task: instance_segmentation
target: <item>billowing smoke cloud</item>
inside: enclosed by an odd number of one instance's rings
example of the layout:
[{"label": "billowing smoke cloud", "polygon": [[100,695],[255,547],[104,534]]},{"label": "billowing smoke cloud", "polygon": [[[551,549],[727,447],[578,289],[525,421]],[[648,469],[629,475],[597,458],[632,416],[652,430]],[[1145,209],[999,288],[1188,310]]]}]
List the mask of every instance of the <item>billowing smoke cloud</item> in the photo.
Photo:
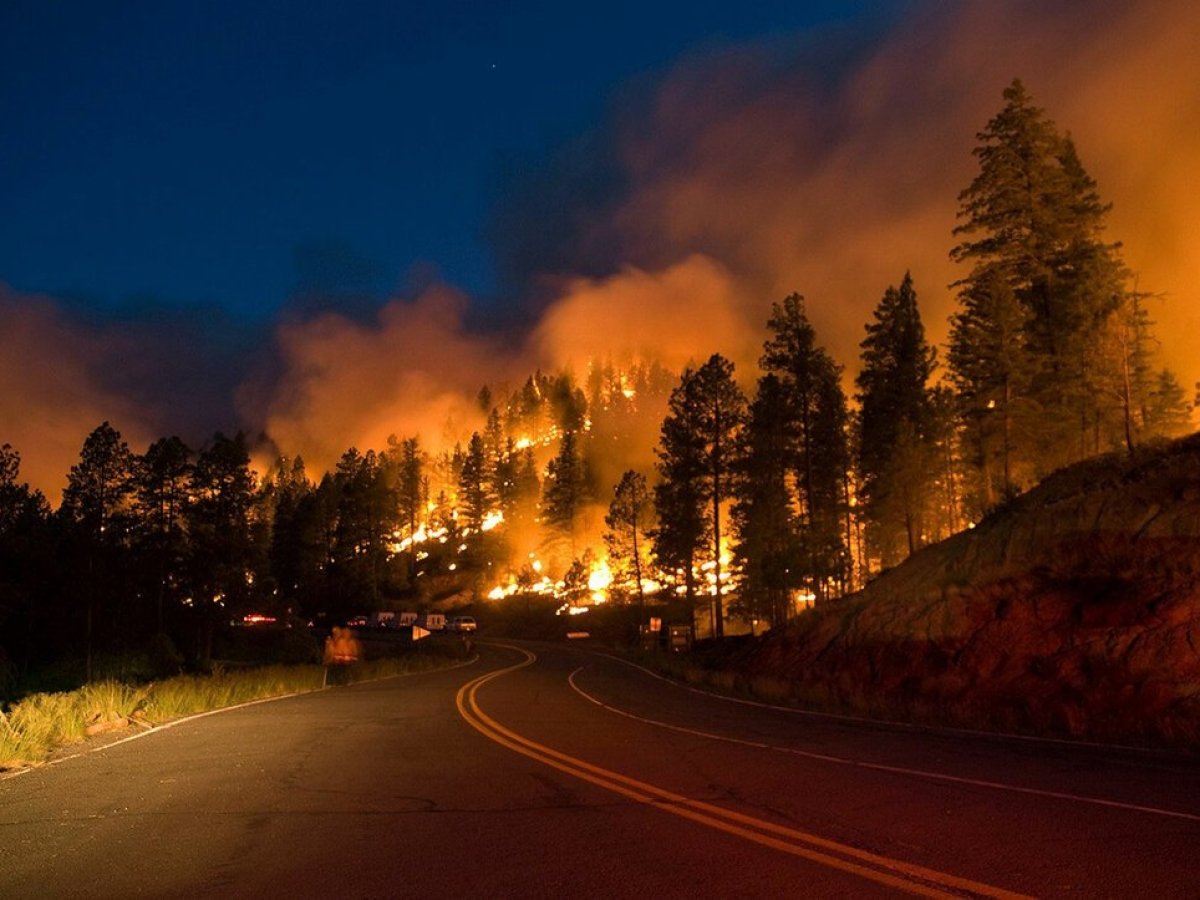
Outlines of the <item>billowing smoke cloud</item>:
[{"label": "billowing smoke cloud", "polygon": [[681,371],[685,366],[702,364],[712,353],[720,352],[738,362],[752,366],[762,348],[761,325],[746,314],[751,305],[740,286],[718,261],[696,254],[656,272],[628,268],[607,279],[571,279],[557,302],[548,308],[532,334],[532,344],[537,357],[551,365],[583,371],[592,360],[656,360],[670,371]]},{"label": "billowing smoke cloud", "polygon": [[0,442],[12,445],[23,456],[19,478],[42,490],[53,503],[57,503],[71,466],[78,462],[84,438],[104,420],[110,420],[133,445],[146,440],[151,431],[133,402],[106,386],[105,372],[119,365],[133,347],[121,335],[86,327],[72,320],[57,303],[47,298],[18,295],[0,286],[0,427]]},{"label": "billowing smoke cloud", "polygon": [[931,337],[943,340],[954,299],[947,285],[963,274],[948,261],[959,193],[973,177],[975,135],[1002,106],[1001,90],[1018,76],[1061,129],[1073,133],[1082,159],[1113,206],[1109,236],[1122,242],[1141,289],[1166,295],[1156,308],[1165,359],[1190,382],[1199,372],[1194,356],[1200,305],[1200,229],[1195,215],[1200,138],[1192,117],[1200,105],[1200,7],[1178,0],[1080,3],[1025,0],[1003,3],[937,2],[921,6],[833,83],[807,69],[802,58],[781,66],[779,45],[709,56],[678,67],[642,106],[618,114],[614,142],[629,191],[610,217],[571,216],[590,225],[579,237],[588,246],[620,246],[620,262],[654,269],[701,251],[722,262],[762,322],[770,302],[796,290],[807,295],[813,324],[840,361],[853,370],[864,325],[885,288],[912,270]]},{"label": "billowing smoke cloud", "polygon": [[483,415],[473,399],[483,385],[504,379],[514,358],[495,338],[468,335],[462,325],[467,298],[444,287],[432,288],[412,302],[397,299],[382,307],[374,323],[361,324],[335,312],[281,326],[278,339],[282,373],[265,410],[265,430],[282,454],[301,454],[317,472],[332,466],[347,447],[384,448],[390,435],[402,438],[418,435],[433,449],[443,448],[481,425]]},{"label": "billowing smoke cloud", "polygon": [[[1112,207],[1109,236],[1122,241],[1141,290],[1165,295],[1153,308],[1165,360],[1187,385],[1200,376],[1195,344],[1200,328],[1200,232],[1197,215],[1200,131],[1192,120],[1200,102],[1200,7],[1181,0],[965,2],[938,0],[916,6],[868,47],[858,46],[833,69],[814,71],[811,37],[729,48],[684,61],[656,82],[627,89],[608,120],[557,160],[536,190],[554,214],[529,201],[514,204],[527,213],[504,222],[521,246],[524,296],[543,300],[534,325],[520,338],[475,334],[464,326],[465,299],[442,287],[384,306],[373,321],[329,313],[279,325],[276,374],[243,393],[243,427],[265,431],[281,453],[302,454],[316,469],[330,466],[347,446],[382,447],[388,435],[420,434],[433,449],[479,425],[475,394],[484,383],[517,385],[534,369],[572,365],[581,376],[589,358],[654,355],[673,370],[721,351],[734,359],[748,384],[771,303],[794,291],[803,293],[821,340],[852,372],[864,326],[884,289],[912,270],[931,339],[943,341],[955,300],[948,285],[963,273],[949,262],[959,192],[973,178],[975,136],[1002,105],[1001,90],[1017,76],[1063,130],[1072,132],[1082,159]],[[112,359],[108,338],[70,325],[50,305],[21,303],[4,313],[17,324],[1,337],[3,438],[25,450],[28,477],[42,486],[59,483],[87,430],[119,409],[127,432],[138,412],[92,376]]]}]

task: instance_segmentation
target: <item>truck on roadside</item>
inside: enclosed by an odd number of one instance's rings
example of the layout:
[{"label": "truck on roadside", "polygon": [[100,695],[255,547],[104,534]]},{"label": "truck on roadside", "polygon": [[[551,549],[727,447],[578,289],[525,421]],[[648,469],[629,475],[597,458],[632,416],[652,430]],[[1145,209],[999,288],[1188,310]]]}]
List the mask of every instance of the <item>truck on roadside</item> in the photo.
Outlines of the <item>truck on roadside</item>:
[{"label": "truck on roadside", "polygon": [[442,613],[431,612],[425,613],[418,617],[416,624],[430,632],[440,632],[446,629],[446,616]]}]

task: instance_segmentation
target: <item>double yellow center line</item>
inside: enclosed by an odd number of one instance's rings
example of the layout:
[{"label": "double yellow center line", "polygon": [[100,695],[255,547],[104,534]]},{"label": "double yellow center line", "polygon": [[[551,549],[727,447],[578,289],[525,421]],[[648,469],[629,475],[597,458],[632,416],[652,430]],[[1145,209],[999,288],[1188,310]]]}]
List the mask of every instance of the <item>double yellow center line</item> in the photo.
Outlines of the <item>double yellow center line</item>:
[{"label": "double yellow center line", "polygon": [[526,738],[498,723],[481,710],[476,696],[481,688],[491,681],[531,665],[537,657],[523,648],[507,647],[524,655],[522,662],[491,672],[469,682],[459,690],[455,701],[460,714],[474,728],[493,741],[527,757],[606,790],[731,835],[897,889],[925,897],[956,897],[969,896],[1011,898],[1023,896],[980,883],[876,854],[698,800],[693,799],[592,764]]}]

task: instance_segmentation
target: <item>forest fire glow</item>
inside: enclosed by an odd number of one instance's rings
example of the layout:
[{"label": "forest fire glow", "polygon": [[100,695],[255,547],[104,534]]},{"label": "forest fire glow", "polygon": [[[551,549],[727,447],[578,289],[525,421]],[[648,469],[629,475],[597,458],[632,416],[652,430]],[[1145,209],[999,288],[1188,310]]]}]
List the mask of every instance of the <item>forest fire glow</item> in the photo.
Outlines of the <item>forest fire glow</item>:
[{"label": "forest fire glow", "polygon": [[588,588],[591,592],[593,602],[599,603],[604,602],[607,598],[606,592],[612,583],[613,576],[606,559],[600,559],[594,563],[588,577]]}]

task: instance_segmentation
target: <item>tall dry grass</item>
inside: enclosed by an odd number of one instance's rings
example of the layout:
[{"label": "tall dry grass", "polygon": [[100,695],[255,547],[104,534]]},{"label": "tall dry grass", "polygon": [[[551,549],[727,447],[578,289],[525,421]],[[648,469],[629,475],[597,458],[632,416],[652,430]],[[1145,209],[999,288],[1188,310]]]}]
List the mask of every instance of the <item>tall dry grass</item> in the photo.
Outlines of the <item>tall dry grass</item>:
[{"label": "tall dry grass", "polygon": [[[217,672],[211,675],[184,675],[143,685],[131,685],[116,681],[97,682],[70,692],[32,694],[0,711],[0,770],[19,768],[44,762],[57,748],[80,742],[90,735],[135,723],[147,726],[160,725],[175,719],[256,700],[318,690],[326,685],[326,672],[321,665],[274,665],[251,669]],[[340,674],[339,683],[352,683],[435,669],[455,664],[459,659],[451,654],[417,653],[407,656],[363,662]]]}]

